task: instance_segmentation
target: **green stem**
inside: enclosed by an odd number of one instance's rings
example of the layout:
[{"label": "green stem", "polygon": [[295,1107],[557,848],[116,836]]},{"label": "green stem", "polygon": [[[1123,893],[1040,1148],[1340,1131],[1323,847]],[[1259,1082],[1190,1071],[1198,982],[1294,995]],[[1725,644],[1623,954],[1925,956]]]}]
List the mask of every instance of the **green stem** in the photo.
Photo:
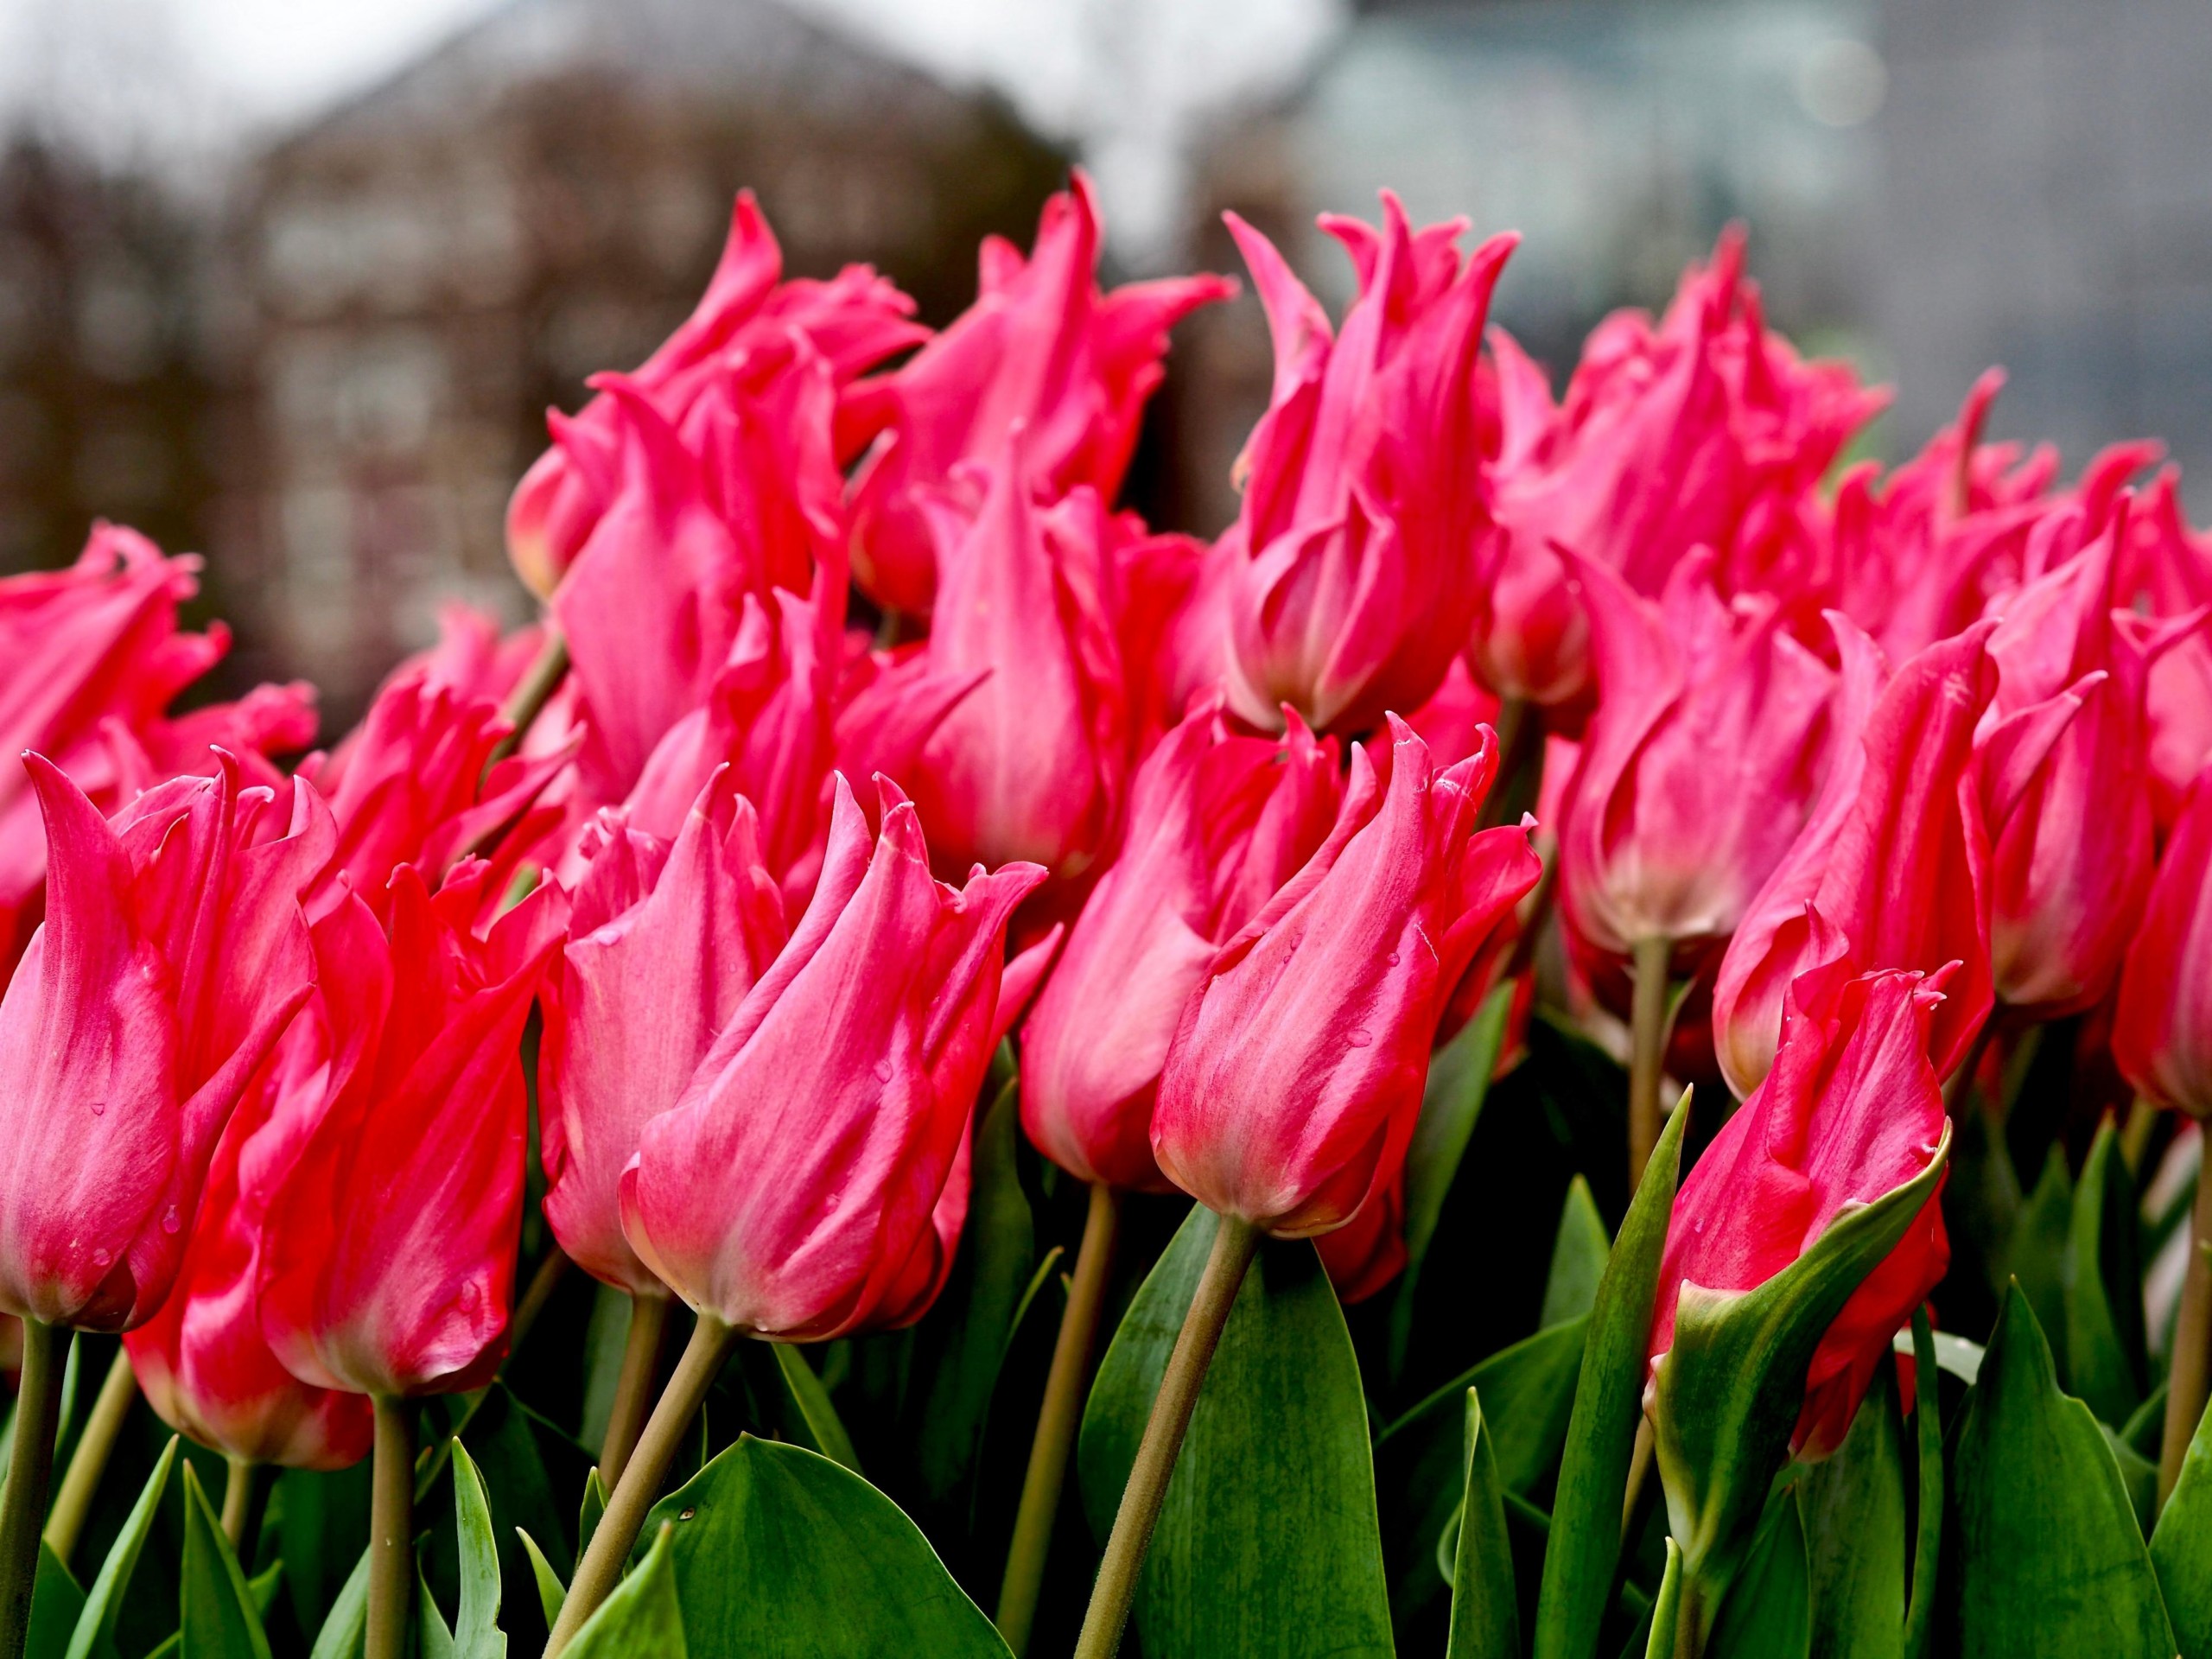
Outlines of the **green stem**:
[{"label": "green stem", "polygon": [[1260,1242],[1259,1231],[1247,1222],[1224,1216],[1154,1400],[1097,1573],[1073,1659],[1112,1659],[1121,1641],[1150,1541],[1204,1378]]},{"label": "green stem", "polygon": [[568,671],[571,661],[564,635],[550,619],[543,623],[543,636],[539,650],[501,709],[501,718],[512,727],[509,734],[497,743],[487,758],[486,772],[516,752],[531,725],[560,686]]},{"label": "green stem", "polygon": [[661,1354],[671,1314],[671,1298],[665,1291],[657,1294],[632,1295],[622,1361],[600,1458],[601,1480],[610,1490],[618,1484],[640,1435],[653,1401]]},{"label": "green stem", "polygon": [[1937,1367],[1930,1323],[1924,1306],[1914,1313],[1912,1329],[1916,1363],[1916,1427],[1917,1441],[1919,1513],[1909,1604],[1906,1616],[1904,1659],[1928,1659],[1931,1648],[1944,1504],[1944,1479]]},{"label": "green stem", "polygon": [[510,1321],[508,1351],[510,1357],[519,1351],[572,1262],[557,1244],[549,1244],[547,1252],[536,1268]]},{"label": "green stem", "polygon": [[22,1321],[22,1358],[16,1406],[13,1449],[0,1499],[0,1659],[20,1659],[25,1649],[60,1410],[61,1374],[70,1332],[26,1317]]},{"label": "green stem", "polygon": [[250,1459],[233,1455],[227,1459],[226,1479],[220,1518],[221,1528],[235,1552],[243,1552],[244,1535],[251,1499],[255,1465]]},{"label": "green stem", "polygon": [[1681,1580],[1671,1659],[1700,1659],[1707,1640],[1713,1611],[1709,1593],[1697,1575],[1685,1562]]},{"label": "green stem", "polygon": [[1639,1184],[1664,1122],[1661,1104],[1662,1071],[1668,1033],[1669,940],[1658,938],[1636,941],[1631,950],[1632,1001],[1628,1127],[1630,1192]]},{"label": "green stem", "polygon": [[2146,1097],[2139,1095],[2133,1100],[2120,1135],[2120,1149],[2131,1173],[2140,1178],[2145,1156],[2157,1127],[2158,1110]]},{"label": "green stem", "polygon": [[621,1580],[623,1568],[674,1459],[739,1334],[714,1314],[702,1313],[676,1370],[645,1425],[620,1481],[613,1490],[573,1579],[544,1649],[544,1659],[555,1659]]},{"label": "green stem", "polygon": [[[2205,1409],[2209,1385],[2212,1387],[2212,1260],[2208,1260],[2208,1247],[2212,1247],[2212,1157],[2201,1162],[2190,1219],[2190,1248],[2172,1342],[2158,1488],[2161,1506],[2171,1494],[2179,1477],[2186,1452]],[[2212,1146],[2212,1130],[2208,1130],[2207,1146]]]},{"label": "green stem", "polygon": [[1105,1183],[1094,1183],[1067,1301],[1059,1326],[1004,1572],[995,1624],[1017,1659],[1025,1654],[1033,1629],[1069,1459],[1079,1424],[1118,1231],[1120,1195]]},{"label": "green stem", "polygon": [[1630,1542],[1629,1533],[1642,1493],[1654,1460],[1656,1437],[1649,1416],[1639,1416],[1624,1491],[1621,1518],[1622,1543],[1624,1549]]},{"label": "green stem", "polygon": [[378,1395],[373,1397],[374,1432],[371,1555],[365,1659],[406,1659],[413,1574],[414,1433],[410,1408],[404,1400]]},{"label": "green stem", "polygon": [[137,1394],[137,1380],[126,1350],[118,1348],[81,1433],[64,1478],[57,1489],[44,1532],[45,1541],[65,1567],[70,1560],[118,1438]]}]

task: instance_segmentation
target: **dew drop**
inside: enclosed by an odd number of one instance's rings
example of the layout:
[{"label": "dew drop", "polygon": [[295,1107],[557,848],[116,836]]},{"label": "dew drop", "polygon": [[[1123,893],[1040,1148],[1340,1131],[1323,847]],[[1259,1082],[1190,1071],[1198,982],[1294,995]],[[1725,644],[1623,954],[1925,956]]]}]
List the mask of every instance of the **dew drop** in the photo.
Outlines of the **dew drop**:
[{"label": "dew drop", "polygon": [[172,1204],[167,1207],[162,1217],[161,1224],[163,1232],[175,1236],[181,1229],[181,1217],[177,1206]]},{"label": "dew drop", "polygon": [[677,1519],[681,1521],[688,1521],[695,1517],[696,1514],[696,1506],[687,1506],[680,1510]]},{"label": "dew drop", "polygon": [[105,1248],[96,1248],[92,1253],[92,1261],[96,1268],[105,1269],[111,1265],[112,1259],[111,1252]]},{"label": "dew drop", "polygon": [[459,1296],[461,1306],[465,1312],[474,1313],[480,1298],[480,1293],[474,1281],[467,1281],[461,1287]]},{"label": "dew drop", "polygon": [[1401,960],[1400,952],[1391,951],[1386,957],[1386,965],[1394,966],[1398,965]]},{"label": "dew drop", "polygon": [[1370,1046],[1373,1039],[1369,1031],[1363,1028],[1353,1028],[1346,1033],[1345,1040],[1349,1047],[1363,1048]]},{"label": "dew drop", "polygon": [[95,1100],[91,1103],[90,1109],[95,1116],[103,1116],[106,1109],[106,1104],[104,1101]]},{"label": "dew drop", "polygon": [[893,1076],[893,1069],[888,1059],[878,1059],[872,1067],[873,1073],[879,1081],[885,1084],[890,1083]]}]

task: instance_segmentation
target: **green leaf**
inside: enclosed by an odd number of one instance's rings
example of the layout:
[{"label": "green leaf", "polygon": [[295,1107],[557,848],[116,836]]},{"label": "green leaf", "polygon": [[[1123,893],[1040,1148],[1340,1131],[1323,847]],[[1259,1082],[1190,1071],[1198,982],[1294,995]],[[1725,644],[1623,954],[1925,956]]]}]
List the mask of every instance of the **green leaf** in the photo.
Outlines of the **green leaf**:
[{"label": "green leaf", "polygon": [[1393,1605],[1402,1621],[1419,1612],[1441,1594],[1447,1583],[1437,1565],[1443,1536],[1458,1509],[1464,1484],[1465,1398],[1470,1388],[1480,1389],[1487,1434],[1505,1491],[1525,1497],[1551,1471],[1564,1442],[1575,1396],[1588,1320],[1581,1319],[1545,1330],[1493,1355],[1421,1402],[1383,1430],[1374,1445],[1379,1489],[1387,1493],[1394,1523],[1384,1543]]},{"label": "green leaf", "polygon": [[71,1645],[73,1630],[81,1621],[86,1595],[67,1567],[41,1538],[35,1570],[30,1618],[23,1650],[24,1659],[61,1659]]},{"label": "green leaf", "polygon": [[1885,1362],[1878,1367],[1872,1383],[1837,1452],[1807,1470],[1796,1482],[1809,1596],[1809,1650],[1814,1659],[1903,1659],[1908,1596],[1908,1499],[1895,1365]]},{"label": "green leaf", "polygon": [[413,1599],[416,1635],[415,1659],[455,1659],[453,1636],[417,1565],[415,1595]]},{"label": "green leaf", "polygon": [[2119,1439],[2136,1453],[2155,1463],[2162,1448],[2164,1408],[2168,1390],[2166,1380],[2162,1379],[2119,1431]]},{"label": "green leaf", "polygon": [[[2022,1206],[2007,1255],[2011,1271],[2030,1302],[2048,1339],[2060,1377],[2070,1376],[2067,1341],[2065,1274],[2072,1227],[2074,1191],[2063,1147],[2055,1143],[2049,1150],[2041,1175]],[[2007,1288],[2001,1283],[1995,1287],[2001,1301]]]},{"label": "green leaf", "polygon": [[2212,1659],[2212,1409],[2209,1409],[2195,1432],[2173,1490],[2160,1516],[2149,1549],[2167,1609],[2184,1659]]},{"label": "green leaf", "polygon": [[959,1487],[974,1467],[1001,1365],[1036,1265],[1036,1240],[1031,1207],[1018,1173],[1019,1116],[1017,1084],[1010,1078],[975,1128],[969,1209],[956,1262],[928,1319],[918,1329],[914,1365],[920,1405],[913,1440],[915,1466],[925,1497],[941,1501]]},{"label": "green leaf", "polygon": [[1391,1304],[1389,1363],[1394,1379],[1402,1368],[1410,1337],[1417,1283],[1447,1196],[1484,1105],[1504,1036],[1511,1004],[1511,985],[1495,988],[1465,1027],[1430,1060],[1421,1112],[1405,1159],[1405,1240],[1407,1260]]},{"label": "green leaf", "polygon": [[1659,1592],[1651,1608],[1645,1659],[1674,1659],[1683,1573],[1682,1555],[1679,1546],[1670,1535],[1665,1541],[1665,1564]]},{"label": "green leaf", "polygon": [[1656,1466],[1666,1492],[1671,1533],[1683,1547],[1687,1597],[1700,1616],[1726,1589],[1746,1550],[1802,1406],[1807,1370],[1822,1336],[1862,1281],[1888,1255],[1940,1187],[1948,1154],[1948,1124],[1925,1169],[1864,1207],[1841,1211],[1796,1262],[1755,1289],[1718,1293],[1686,1281],[1680,1289],[1671,1351],[1655,1367],[1652,1409]]},{"label": "green leaf", "polygon": [[456,1440],[452,1452],[459,1566],[460,1597],[453,1642],[455,1659],[505,1659],[508,1642],[497,1624],[501,1596],[501,1572],[489,1500],[480,1473],[465,1447]]},{"label": "green leaf", "polygon": [[747,1659],[816,1659],[825,1655],[927,1656],[929,1659],[1005,1659],[1007,1649],[988,1621],[950,1577],[922,1534],[892,1501],[843,1466],[806,1449],[746,1435],[712,1459],[699,1474],[652,1510],[632,1561],[639,1565],[663,1522],[672,1523],[675,1576],[687,1639],[700,1654],[744,1654]]},{"label": "green leaf", "polygon": [[857,1474],[861,1471],[851,1441],[822,1382],[804,1354],[789,1343],[771,1344],[790,1403],[793,1406],[812,1449],[830,1458]]},{"label": "green leaf", "polygon": [[554,1624],[565,1601],[566,1586],[531,1535],[520,1529],[516,1530],[529,1557],[544,1621],[550,1630]]},{"label": "green leaf", "polygon": [[[671,1538],[674,1524],[663,1522],[644,1558],[578,1631],[565,1651],[569,1659],[688,1659],[685,1623],[679,1604]],[[753,1653],[755,1649],[732,1649],[728,1651]]]},{"label": "green leaf", "polygon": [[114,1651],[117,1626],[124,1611],[130,1581],[179,1457],[180,1440],[172,1434],[96,1576],[67,1649],[67,1659],[94,1659]]},{"label": "green leaf", "polygon": [[606,1509],[607,1492],[600,1471],[594,1465],[587,1475],[584,1494],[580,1507],[578,1528],[577,1560],[579,1563]]},{"label": "green leaf", "polygon": [[[1936,1342],[1926,1308],[1916,1309],[1910,1326],[1915,1360],[1915,1425],[1918,1458],[1917,1481],[1918,1509],[1904,1643],[1905,1659],[1929,1659],[1933,1642],[1946,1502],[1945,1465]],[[1977,1376],[1984,1353],[1978,1348],[1974,1360]]]},{"label": "green leaf", "polygon": [[2120,1433],[2101,1420],[2098,1425],[2113,1455],[2139,1527],[2147,1537],[2152,1529],[2157,1511],[2157,1465],[2131,1446]]},{"label": "green leaf", "polygon": [[188,1460],[183,1466],[185,1535],[181,1580],[180,1618],[181,1659],[270,1659],[268,1642],[238,1563]]},{"label": "green leaf", "polygon": [[1520,1650],[1515,1572],[1505,1522],[1504,1491],[1475,1387],[1465,1390],[1464,1439],[1467,1447],[1464,1487],[1452,1580],[1453,1589],[1446,1659],[1516,1659]]},{"label": "green leaf", "polygon": [[1563,1205],[1547,1280],[1539,1324],[1541,1329],[1589,1314],[1595,1303],[1598,1288],[1610,1255],[1611,1240],[1586,1178],[1578,1173],[1572,1180]]},{"label": "green leaf", "polygon": [[1808,1549],[1798,1503],[1793,1492],[1786,1488],[1771,1497],[1745,1562],[1728,1590],[1706,1650],[1707,1659],[1805,1659],[1810,1637]]},{"label": "green leaf", "polygon": [[265,1622],[282,1584],[283,1566],[281,1559],[272,1562],[269,1567],[247,1580],[247,1587],[257,1616]]},{"label": "green leaf", "polygon": [[352,1573],[345,1581],[319,1630],[309,1659],[354,1659],[363,1651],[365,1637],[365,1621],[370,1564],[369,1552],[365,1548]]},{"label": "green leaf", "polygon": [[2069,1387],[2106,1424],[2124,1425],[2144,1399],[2145,1366],[2140,1271],[2136,1258],[2136,1205],[2134,1192],[2110,1114],[2101,1123],[2075,1191],[2062,1277]]},{"label": "green leaf", "polygon": [[1948,1456],[1952,1537],[1944,1569],[1956,1650],[1962,1659],[2170,1659],[2176,1650],[2151,1560],[2107,1440],[2087,1406],[2059,1391],[2051,1355],[2024,1292],[2010,1287],[1977,1385],[1968,1396]]},{"label": "green leaf", "polygon": [[1662,1253],[1679,1176],[1681,1141],[1690,1115],[1686,1096],[1664,1127],[1611,1253],[1592,1309],[1560,1469],[1534,1631],[1535,1659],[1592,1659],[1621,1548],[1622,1509],[1642,1402],[1652,1316]]},{"label": "green leaf", "polygon": [[[1390,1654],[1391,1633],[1366,1414],[1357,1363],[1342,1313],[1311,1243],[1263,1243],[1243,1285],[1207,1374],[1166,1496],[1135,1601],[1135,1626],[1147,1659],[1251,1654],[1296,1659],[1300,1656]],[[1212,1213],[1196,1205],[1137,1293],[1098,1370],[1079,1434],[1077,1461],[1082,1503],[1096,1537],[1107,1537],[1170,1354],[1219,1224]]]},{"label": "green leaf", "polygon": [[[515,1529],[520,1527],[560,1548],[566,1530],[545,1456],[571,1448],[556,1446],[566,1439],[537,1419],[503,1384],[493,1386],[466,1421],[467,1452],[487,1504],[501,1582],[518,1586],[527,1581],[531,1569]],[[421,1512],[435,1517],[432,1529],[433,1562],[442,1580],[446,1563],[467,1560],[467,1548],[458,1529],[459,1510],[440,1502]],[[536,1608],[520,1597],[504,1609],[513,1644],[531,1649],[542,1637],[535,1629]],[[459,1441],[441,1459],[457,1468]],[[588,1467],[580,1452],[568,1468]]]}]

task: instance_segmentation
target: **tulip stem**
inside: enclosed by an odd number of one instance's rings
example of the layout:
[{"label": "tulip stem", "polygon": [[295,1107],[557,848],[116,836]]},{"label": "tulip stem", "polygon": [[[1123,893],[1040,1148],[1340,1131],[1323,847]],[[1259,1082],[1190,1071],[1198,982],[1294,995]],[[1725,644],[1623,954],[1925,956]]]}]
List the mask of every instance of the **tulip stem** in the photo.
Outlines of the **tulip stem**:
[{"label": "tulip stem", "polygon": [[1669,1022],[1669,971],[1671,957],[1671,941],[1658,938],[1637,940],[1632,948],[1631,1046],[1628,1110],[1630,1190],[1635,1192],[1662,1129],[1662,1082]]},{"label": "tulip stem", "polygon": [[55,1439],[59,1425],[60,1385],[69,1332],[29,1318],[22,1319],[22,1355],[16,1406],[14,1440],[3,1490],[0,1491],[0,1659],[20,1659],[25,1649]]},{"label": "tulip stem", "polygon": [[561,629],[549,620],[544,622],[543,639],[538,651],[512,691],[501,711],[501,717],[512,728],[494,747],[486,760],[486,772],[517,751],[530,728],[564,679],[571,662],[567,644]]},{"label": "tulip stem", "polygon": [[1086,1220],[1054,1349],[1006,1564],[995,1624],[1017,1659],[1027,1650],[1039,1598],[1068,1464],[1081,1417],[1094,1349],[1116,1244],[1121,1207],[1119,1192],[1103,1182],[1091,1184]]},{"label": "tulip stem", "polygon": [[509,1325],[509,1356],[519,1351],[571,1264],[565,1252],[556,1244],[549,1244],[547,1252],[537,1266],[518,1305]]},{"label": "tulip stem", "polygon": [[637,1443],[652,1402],[672,1300],[667,1293],[632,1295],[621,1364],[600,1459],[601,1480],[610,1490],[617,1484]]},{"label": "tulip stem", "polygon": [[52,1505],[44,1532],[46,1542],[63,1566],[70,1560],[117,1440],[137,1393],[137,1381],[127,1351],[118,1348],[87,1419]]},{"label": "tulip stem", "polygon": [[702,1312],[667,1386],[657,1402],[578,1565],[543,1651],[545,1659],[555,1659],[621,1580],[624,1567],[669,1469],[737,1338],[738,1331],[711,1313]]},{"label": "tulip stem", "polygon": [[371,1554],[365,1659],[405,1659],[413,1574],[414,1432],[410,1407],[403,1399],[379,1395],[373,1396],[374,1434]]},{"label": "tulip stem", "polygon": [[2177,1481],[2184,1457],[2204,1410],[2212,1375],[2212,1260],[2208,1260],[2208,1246],[2212,1246],[2212,1158],[2201,1161],[2190,1220],[2191,1245],[2173,1338],[2158,1477],[2158,1497],[2162,1505]]},{"label": "tulip stem", "polygon": [[221,1527],[234,1552],[242,1551],[245,1525],[251,1504],[255,1467],[251,1460],[234,1455],[227,1459],[226,1479],[220,1517]]},{"label": "tulip stem", "polygon": [[1249,1223],[1223,1215],[1210,1254],[1161,1379],[1094,1584],[1073,1659],[1112,1659],[1120,1644],[1148,1546],[1205,1374],[1260,1243],[1259,1231]]}]

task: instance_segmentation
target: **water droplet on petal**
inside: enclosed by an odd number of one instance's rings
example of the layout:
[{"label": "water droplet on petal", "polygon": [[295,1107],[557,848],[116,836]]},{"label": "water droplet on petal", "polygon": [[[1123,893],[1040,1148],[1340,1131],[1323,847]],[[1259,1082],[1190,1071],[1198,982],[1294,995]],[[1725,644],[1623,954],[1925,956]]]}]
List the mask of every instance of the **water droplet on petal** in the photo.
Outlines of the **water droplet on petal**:
[{"label": "water droplet on petal", "polygon": [[878,1059],[872,1067],[873,1073],[879,1081],[885,1084],[890,1083],[893,1076],[893,1069],[888,1059]]},{"label": "water droplet on petal", "polygon": [[1353,1028],[1346,1033],[1345,1040],[1349,1047],[1363,1048],[1370,1046],[1373,1040],[1370,1033],[1363,1028]]},{"label": "water droplet on petal", "polygon": [[112,1259],[111,1252],[104,1248],[96,1248],[92,1253],[92,1261],[96,1268],[104,1270],[111,1265]]},{"label": "water droplet on petal", "polygon": [[175,1236],[181,1229],[181,1217],[177,1206],[173,1204],[167,1207],[162,1217],[161,1224],[163,1232]]},{"label": "water droplet on petal", "polygon": [[1386,965],[1394,966],[1398,965],[1401,960],[1400,952],[1391,951],[1386,957]]},{"label": "water droplet on petal", "polygon": [[474,1313],[480,1299],[480,1293],[477,1285],[474,1281],[464,1281],[461,1287],[459,1296],[461,1306],[465,1312]]},{"label": "water droplet on petal", "polygon": [[106,1108],[105,1101],[94,1100],[91,1103],[90,1109],[95,1116],[103,1116]]}]

